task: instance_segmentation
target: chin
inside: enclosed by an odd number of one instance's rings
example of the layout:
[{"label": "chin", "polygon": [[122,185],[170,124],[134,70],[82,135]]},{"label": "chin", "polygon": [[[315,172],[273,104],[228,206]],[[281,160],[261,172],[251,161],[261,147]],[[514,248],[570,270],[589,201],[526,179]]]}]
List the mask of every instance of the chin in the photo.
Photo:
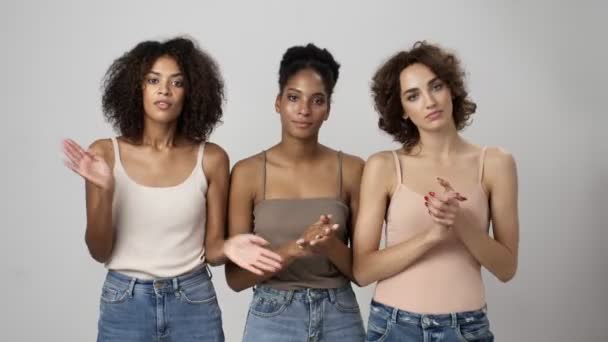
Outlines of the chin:
[{"label": "chin", "polygon": [[171,123],[175,121],[179,118],[179,114],[171,113],[151,113],[153,114],[148,114],[147,117],[151,120],[158,123],[163,123],[167,124]]}]

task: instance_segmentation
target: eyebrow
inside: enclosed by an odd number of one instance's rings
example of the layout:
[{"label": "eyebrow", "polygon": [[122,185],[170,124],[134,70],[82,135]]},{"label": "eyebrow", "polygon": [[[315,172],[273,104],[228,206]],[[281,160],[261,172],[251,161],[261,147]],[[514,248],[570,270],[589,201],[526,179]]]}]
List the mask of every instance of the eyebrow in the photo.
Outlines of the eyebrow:
[{"label": "eyebrow", "polygon": [[[285,90],[289,91],[298,92],[296,93],[302,94],[302,91],[298,89],[294,88],[288,88]],[[321,95],[324,96],[328,96],[324,93],[322,92],[318,92],[311,95],[314,96]]]},{"label": "eyebrow", "polygon": [[[173,77],[182,76],[184,75],[180,72],[173,74],[168,77]],[[153,74],[157,76],[161,76],[161,73],[153,71],[149,71],[148,74]]]},{"label": "eyebrow", "polygon": [[[408,93],[413,93],[419,90],[417,89],[419,88],[412,88],[405,90],[402,94],[402,96],[407,94]],[[436,77],[427,82],[427,85],[429,85],[441,79],[438,77]]]}]

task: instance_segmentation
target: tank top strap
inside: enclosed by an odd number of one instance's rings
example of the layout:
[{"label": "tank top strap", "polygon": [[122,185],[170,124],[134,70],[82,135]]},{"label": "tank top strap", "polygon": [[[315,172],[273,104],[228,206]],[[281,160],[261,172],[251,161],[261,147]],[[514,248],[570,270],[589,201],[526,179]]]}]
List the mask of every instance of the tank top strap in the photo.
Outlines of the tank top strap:
[{"label": "tank top strap", "polygon": [[266,188],[266,167],[267,159],[266,150],[263,150],[262,153],[263,158],[262,173],[262,199],[265,200]]},{"label": "tank top strap", "polygon": [[399,186],[402,182],[402,172],[400,162],[397,154],[396,151],[391,151],[394,158],[396,170],[397,179],[397,183]]},{"label": "tank top strap", "polygon": [[343,174],[342,167],[343,163],[342,160],[343,158],[342,151],[338,151],[337,155],[338,161],[338,189],[337,198],[339,201],[342,197],[342,192]]},{"label": "tank top strap", "polygon": [[479,159],[478,181],[480,183],[482,182],[484,166],[485,157],[487,149],[487,148],[488,147],[484,146],[481,151]]},{"label": "tank top strap", "polygon": [[113,147],[114,153],[114,168],[122,168],[122,165],[120,156],[119,145],[116,137],[112,137],[111,139]]}]

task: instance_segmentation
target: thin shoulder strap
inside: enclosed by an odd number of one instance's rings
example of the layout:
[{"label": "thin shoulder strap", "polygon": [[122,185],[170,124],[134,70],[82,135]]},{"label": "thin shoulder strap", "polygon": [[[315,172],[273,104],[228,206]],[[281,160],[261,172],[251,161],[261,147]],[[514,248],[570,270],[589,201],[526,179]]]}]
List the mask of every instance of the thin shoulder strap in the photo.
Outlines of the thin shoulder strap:
[{"label": "thin shoulder strap", "polygon": [[343,165],[342,158],[342,151],[338,151],[337,158],[338,156],[338,191],[337,198],[340,199],[342,198],[342,186],[343,180],[342,163]]},{"label": "thin shoulder strap", "polygon": [[484,166],[485,156],[487,148],[487,147],[484,146],[480,154],[479,161],[478,179],[478,183],[479,181],[481,183],[483,175]]},{"label": "thin shoulder strap", "polygon": [[204,156],[205,141],[202,141],[199,146],[199,148],[197,154],[197,165],[200,167],[202,167],[203,156]]},{"label": "thin shoulder strap", "polygon": [[397,181],[399,182],[396,184],[401,184],[402,182],[402,175],[400,162],[397,153],[394,151],[392,151],[392,152],[394,158],[396,169]]},{"label": "thin shoulder strap", "polygon": [[266,165],[267,159],[266,152],[264,149],[262,152],[263,158],[262,177],[262,195],[263,195],[262,199],[265,200],[266,188]]},{"label": "thin shoulder strap", "polygon": [[116,137],[112,137],[111,139],[113,147],[114,153],[114,165],[116,169],[116,166],[120,166],[122,165],[121,162],[119,148],[118,142]]}]

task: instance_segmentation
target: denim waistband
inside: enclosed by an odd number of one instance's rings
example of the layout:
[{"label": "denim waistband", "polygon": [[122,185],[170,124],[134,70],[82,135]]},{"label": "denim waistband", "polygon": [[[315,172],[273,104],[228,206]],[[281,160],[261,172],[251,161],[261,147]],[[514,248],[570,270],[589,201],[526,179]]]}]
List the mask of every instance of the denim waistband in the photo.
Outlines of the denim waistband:
[{"label": "denim waistband", "polygon": [[455,327],[461,324],[477,321],[486,320],[487,307],[485,305],[479,310],[460,312],[441,314],[424,314],[414,313],[392,307],[372,300],[371,307],[371,314],[380,315],[383,319],[390,320],[394,323],[402,323],[418,325],[426,328],[434,326]]},{"label": "denim waistband", "polygon": [[333,302],[335,300],[336,294],[352,290],[350,283],[340,288],[329,288],[325,289],[317,288],[310,288],[290,290],[286,290],[278,289],[267,286],[258,286],[254,287],[254,295],[280,299],[285,301],[294,300],[302,301],[306,302],[316,300],[328,299]]},{"label": "denim waistband", "polygon": [[119,272],[110,270],[107,274],[105,282],[120,287],[128,286],[131,293],[135,289],[140,291],[153,292],[156,290],[173,288],[173,290],[177,290],[181,287],[188,287],[205,281],[209,281],[212,277],[211,272],[206,264],[204,266],[187,273],[179,276],[155,279],[142,279],[128,276]]}]

